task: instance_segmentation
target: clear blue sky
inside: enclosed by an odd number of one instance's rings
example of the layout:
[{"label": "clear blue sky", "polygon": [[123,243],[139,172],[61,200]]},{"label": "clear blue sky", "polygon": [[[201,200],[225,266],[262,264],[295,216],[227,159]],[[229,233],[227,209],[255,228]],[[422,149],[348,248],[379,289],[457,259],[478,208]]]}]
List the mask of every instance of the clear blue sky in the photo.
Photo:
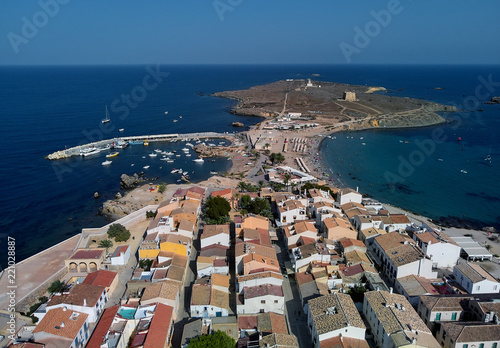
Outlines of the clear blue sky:
[{"label": "clear blue sky", "polygon": [[[496,0],[469,1],[461,0],[401,0],[387,24],[376,24],[371,11],[379,12],[398,2],[393,0],[376,1],[370,0],[346,1],[320,0],[159,0],[138,1],[122,0],[64,0],[68,4],[60,5],[57,13],[44,14],[40,3],[57,3],[62,0],[0,0],[0,64],[146,64],[150,63],[193,64],[259,64],[263,63],[288,64],[344,64],[349,61],[354,64],[500,64],[500,19],[500,2]],[[367,23],[372,32],[368,42],[355,41],[357,28],[365,35]],[[35,22],[39,25],[35,34],[26,29]],[[222,6],[218,14],[214,4]],[[344,54],[341,47],[348,48],[349,53]]]}]

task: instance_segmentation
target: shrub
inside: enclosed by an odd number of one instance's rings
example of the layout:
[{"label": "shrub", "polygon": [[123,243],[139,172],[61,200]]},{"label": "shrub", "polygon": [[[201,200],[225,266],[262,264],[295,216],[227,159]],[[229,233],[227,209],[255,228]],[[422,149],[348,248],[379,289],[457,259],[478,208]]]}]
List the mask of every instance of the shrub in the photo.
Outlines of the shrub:
[{"label": "shrub", "polygon": [[48,289],[48,292],[52,294],[62,292],[63,288],[64,290],[65,285],[62,281],[58,280],[57,280],[52,283],[51,284]]},{"label": "shrub", "polygon": [[127,241],[130,237],[130,231],[127,230],[123,225],[119,224],[112,224],[109,228],[107,233],[110,238],[115,238],[113,239],[117,242],[123,242]]}]

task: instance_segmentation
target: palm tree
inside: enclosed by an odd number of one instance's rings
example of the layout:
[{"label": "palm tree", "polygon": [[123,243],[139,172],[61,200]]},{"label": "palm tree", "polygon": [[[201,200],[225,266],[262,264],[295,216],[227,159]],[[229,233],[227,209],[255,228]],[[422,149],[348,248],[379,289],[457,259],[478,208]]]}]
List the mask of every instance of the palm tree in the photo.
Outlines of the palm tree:
[{"label": "palm tree", "polygon": [[288,186],[288,184],[291,177],[291,174],[287,172],[287,173],[284,174],[284,183],[287,188]]},{"label": "palm tree", "polygon": [[[239,206],[239,198],[240,194],[238,192],[233,195],[233,206],[236,210]],[[235,203],[237,204],[234,204]]]},{"label": "palm tree", "polygon": [[104,248],[106,248],[106,253],[108,253],[108,249],[112,247],[113,246],[113,242],[109,239],[104,239],[106,240],[101,240],[99,243],[99,247]]},{"label": "palm tree", "polygon": [[245,182],[241,181],[237,184],[237,188],[241,191],[243,192],[246,191],[247,186]]},{"label": "palm tree", "polygon": [[264,185],[264,181],[262,180],[261,179],[258,183],[259,189],[260,191],[262,189]]},{"label": "palm tree", "polygon": [[268,144],[267,142],[264,146],[265,149],[268,149],[270,146],[269,142]]}]

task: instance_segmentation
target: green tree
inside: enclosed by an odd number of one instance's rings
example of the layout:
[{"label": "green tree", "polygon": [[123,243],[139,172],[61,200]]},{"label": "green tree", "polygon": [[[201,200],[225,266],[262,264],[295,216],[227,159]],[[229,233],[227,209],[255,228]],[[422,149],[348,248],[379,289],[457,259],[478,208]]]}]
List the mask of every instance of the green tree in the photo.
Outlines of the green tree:
[{"label": "green tree", "polygon": [[106,240],[101,240],[98,245],[99,247],[104,248],[106,249],[106,253],[109,251],[107,250],[113,246],[113,242],[109,239],[104,239]]},{"label": "green tree", "polygon": [[258,184],[259,188],[260,191],[262,189],[264,185],[264,181],[263,180],[259,180]]},{"label": "green tree", "polygon": [[361,283],[356,285],[348,291],[348,293],[351,297],[354,302],[363,302],[364,296],[365,291],[366,293],[366,289]]},{"label": "green tree", "polygon": [[154,211],[147,211],[146,214],[146,218],[155,218],[156,214]]},{"label": "green tree", "polygon": [[211,335],[203,335],[191,340],[187,348],[235,348],[236,344],[235,340],[222,331],[216,331]]},{"label": "green tree", "polygon": [[237,184],[237,187],[240,191],[245,192],[247,191],[247,184],[245,182],[241,181]]},{"label": "green tree", "polygon": [[251,197],[248,195],[242,195],[240,204],[243,209],[248,210],[248,208],[251,202]]},{"label": "green tree", "polygon": [[167,185],[164,183],[162,183],[159,185],[158,192],[162,194],[166,191]]},{"label": "green tree", "polygon": [[149,259],[141,259],[138,264],[139,268],[145,269],[143,270],[145,271],[149,271],[153,263],[153,260]]},{"label": "green tree", "polygon": [[225,223],[230,219],[228,214],[231,209],[229,202],[225,198],[221,197],[210,197],[207,201],[205,211],[205,215],[208,221],[207,222],[218,224]]},{"label": "green tree", "polygon": [[274,166],[275,163],[279,163],[277,164],[284,162],[285,158],[283,154],[281,153],[271,153],[271,156],[270,154],[269,158]]},{"label": "green tree", "polygon": [[57,280],[50,284],[50,285],[48,288],[48,292],[52,294],[62,292],[65,286],[65,283],[59,280]]},{"label": "green tree", "polygon": [[126,229],[123,225],[119,224],[112,224],[109,228],[107,233],[109,237],[109,238],[113,238],[117,242],[123,242],[127,241],[130,237],[130,231]]}]

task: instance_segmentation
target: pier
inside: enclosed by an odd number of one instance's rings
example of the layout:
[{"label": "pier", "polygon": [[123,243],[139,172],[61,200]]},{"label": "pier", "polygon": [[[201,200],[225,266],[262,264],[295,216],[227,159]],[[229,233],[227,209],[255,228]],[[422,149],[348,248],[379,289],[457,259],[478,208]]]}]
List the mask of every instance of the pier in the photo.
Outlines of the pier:
[{"label": "pier", "polygon": [[187,139],[190,138],[197,138],[201,139],[206,138],[233,138],[234,134],[230,133],[204,132],[203,133],[171,134],[148,135],[138,136],[117,137],[113,138],[85,144],[58,151],[57,151],[45,157],[50,160],[55,160],[67,158],[74,156],[81,156],[81,151],[92,147],[99,148],[105,147],[114,143],[123,142],[143,141],[152,142],[156,142]]}]

